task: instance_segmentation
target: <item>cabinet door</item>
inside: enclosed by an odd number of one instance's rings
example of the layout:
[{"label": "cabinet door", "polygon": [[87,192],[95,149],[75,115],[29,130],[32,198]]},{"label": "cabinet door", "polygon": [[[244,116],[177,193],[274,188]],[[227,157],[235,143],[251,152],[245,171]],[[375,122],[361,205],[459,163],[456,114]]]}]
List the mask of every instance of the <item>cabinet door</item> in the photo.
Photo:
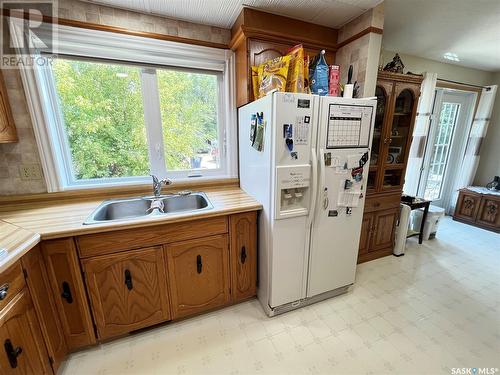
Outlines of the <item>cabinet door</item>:
[{"label": "cabinet door", "polygon": [[172,313],[174,319],[208,310],[228,303],[230,298],[229,287],[230,282],[229,273],[228,248],[227,234],[176,243],[167,246],[168,269],[170,277],[169,285],[172,304]]},{"label": "cabinet door", "polygon": [[96,343],[95,335],[86,294],[84,289],[80,266],[79,265],[73,238],[67,238],[42,242],[42,251],[48,274],[49,280],[62,326],[65,336],[65,340],[69,350],[71,350]]},{"label": "cabinet door", "polygon": [[485,196],[483,196],[480,203],[479,213],[478,213],[476,221],[481,224],[495,228],[500,228],[500,199],[496,199]]},{"label": "cabinet door", "polygon": [[256,222],[257,212],[250,212],[230,216],[230,250],[231,272],[231,293],[233,301],[243,300],[251,297],[256,294],[256,279],[257,269],[256,265],[257,259],[256,236]]},{"label": "cabinet door", "polygon": [[288,44],[285,44],[267,41],[258,40],[254,39],[249,39],[249,52],[250,66],[257,66],[271,59],[285,55],[292,46]]},{"label": "cabinet door", "polygon": [[28,286],[44,339],[49,355],[52,359],[52,367],[55,373],[56,373],[67,352],[67,348],[61,323],[57,311],[53,295],[50,292],[50,286],[45,266],[39,246],[37,246],[22,257],[22,264],[27,276],[27,282]]},{"label": "cabinet door", "polygon": [[397,219],[399,214],[399,209],[389,209],[391,210],[386,210],[376,213],[374,221],[375,221],[370,249],[370,251],[373,251],[391,247],[392,248],[394,244],[394,239]]},{"label": "cabinet door", "polygon": [[25,288],[13,298],[5,308],[0,311],[0,374],[51,374],[52,370],[49,365],[49,361],[45,346],[41,334],[39,325],[27,290]]},{"label": "cabinet door", "polygon": [[129,332],[168,320],[170,316],[167,289],[167,279],[162,247],[153,247],[116,254],[100,256],[87,259],[83,261],[83,265],[99,338],[103,339]]},{"label": "cabinet door", "polygon": [[383,145],[382,159],[383,171],[381,177],[382,182],[381,186],[382,190],[401,190],[404,183],[404,171],[406,164],[411,143],[420,89],[419,85],[408,83],[397,82],[394,87],[394,91],[392,103],[392,109],[382,143]]},{"label": "cabinet door", "polygon": [[370,243],[374,226],[374,213],[365,213],[363,216],[361,231],[360,236],[359,251],[359,255],[368,253],[370,249]]},{"label": "cabinet door", "polygon": [[374,130],[371,151],[369,172],[367,186],[368,191],[373,192],[379,190],[381,182],[380,176],[383,163],[386,157],[385,154],[384,143],[387,125],[386,124],[389,117],[392,98],[393,84],[392,82],[378,79],[376,89],[377,105],[375,119]]},{"label": "cabinet door", "polygon": [[0,71],[0,143],[18,142],[17,134],[11,110],[9,101],[7,96],[7,92],[3,77],[2,71]]},{"label": "cabinet door", "polygon": [[455,210],[454,217],[464,220],[473,222],[476,218],[477,214],[479,210],[481,196],[477,194],[460,191],[457,205]]}]

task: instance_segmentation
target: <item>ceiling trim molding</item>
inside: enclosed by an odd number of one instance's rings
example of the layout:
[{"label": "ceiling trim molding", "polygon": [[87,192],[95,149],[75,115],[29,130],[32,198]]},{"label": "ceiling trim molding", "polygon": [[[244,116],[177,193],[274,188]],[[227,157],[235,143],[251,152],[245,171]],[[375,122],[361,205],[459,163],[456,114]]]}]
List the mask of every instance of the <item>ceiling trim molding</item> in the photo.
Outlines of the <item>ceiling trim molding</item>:
[{"label": "ceiling trim molding", "polygon": [[[128,29],[116,26],[112,26],[93,23],[62,18],[43,15],[43,22],[86,29],[111,32],[128,35],[143,37],[166,41],[170,41],[214,48],[223,49],[229,49],[228,44],[219,43],[170,35],[150,32],[138,31]],[[19,13],[17,13],[11,15],[8,9],[2,9],[2,16],[7,17],[14,17],[28,19],[28,13],[24,12],[22,18]]]},{"label": "ceiling trim molding", "polygon": [[362,37],[370,33],[378,34],[382,35],[383,33],[383,29],[372,26],[369,27],[352,36],[341,42],[336,45],[336,48],[339,49]]}]

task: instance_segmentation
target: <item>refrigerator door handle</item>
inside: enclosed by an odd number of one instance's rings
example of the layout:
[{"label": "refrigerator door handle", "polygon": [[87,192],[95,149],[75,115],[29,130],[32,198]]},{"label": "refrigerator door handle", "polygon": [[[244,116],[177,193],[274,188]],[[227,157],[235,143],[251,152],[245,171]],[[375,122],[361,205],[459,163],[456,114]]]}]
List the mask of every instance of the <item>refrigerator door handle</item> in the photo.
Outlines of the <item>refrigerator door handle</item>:
[{"label": "refrigerator door handle", "polygon": [[316,152],[316,150],[313,146],[311,149],[312,177],[311,184],[311,206],[309,211],[308,224],[310,225],[312,222],[315,214],[317,197],[317,192],[318,188],[317,184],[318,178],[318,162]]},{"label": "refrigerator door handle", "polygon": [[323,201],[322,206],[325,211],[327,209],[329,205],[328,190],[325,183],[325,174],[324,149],[320,149],[319,156],[320,154],[320,178],[319,176],[322,195],[322,196]]}]

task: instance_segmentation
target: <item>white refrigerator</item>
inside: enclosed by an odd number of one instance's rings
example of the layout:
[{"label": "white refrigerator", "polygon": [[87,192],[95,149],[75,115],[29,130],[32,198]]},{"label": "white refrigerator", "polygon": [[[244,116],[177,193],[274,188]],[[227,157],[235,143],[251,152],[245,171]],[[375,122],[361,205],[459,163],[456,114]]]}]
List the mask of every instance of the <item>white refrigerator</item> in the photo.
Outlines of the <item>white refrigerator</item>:
[{"label": "white refrigerator", "polygon": [[369,148],[372,138],[376,101],[371,99],[349,99],[311,95],[275,92],[238,109],[240,187],[264,206],[259,216],[258,267],[258,297],[267,314],[271,316],[343,293],[354,281],[369,164]]}]

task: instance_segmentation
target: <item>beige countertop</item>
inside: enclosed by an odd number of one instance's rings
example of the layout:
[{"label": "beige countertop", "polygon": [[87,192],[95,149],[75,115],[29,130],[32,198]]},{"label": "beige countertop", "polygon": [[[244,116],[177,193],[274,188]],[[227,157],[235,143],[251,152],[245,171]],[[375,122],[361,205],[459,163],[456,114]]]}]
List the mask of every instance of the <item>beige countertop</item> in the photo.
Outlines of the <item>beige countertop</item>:
[{"label": "beige countertop", "polygon": [[4,271],[20,258],[40,241],[40,235],[0,220],[0,273]]},{"label": "beige countertop", "polygon": [[213,209],[196,212],[187,212],[123,221],[87,225],[83,225],[84,220],[106,199],[96,198],[84,200],[72,199],[41,202],[31,201],[12,204],[4,203],[0,206],[0,248],[4,247],[9,252],[8,256],[0,260],[0,273],[18,259],[41,240],[124,229],[185,221],[201,218],[207,218],[241,212],[258,210],[262,208],[261,204],[237,187],[227,187],[203,190],[213,205]]}]

